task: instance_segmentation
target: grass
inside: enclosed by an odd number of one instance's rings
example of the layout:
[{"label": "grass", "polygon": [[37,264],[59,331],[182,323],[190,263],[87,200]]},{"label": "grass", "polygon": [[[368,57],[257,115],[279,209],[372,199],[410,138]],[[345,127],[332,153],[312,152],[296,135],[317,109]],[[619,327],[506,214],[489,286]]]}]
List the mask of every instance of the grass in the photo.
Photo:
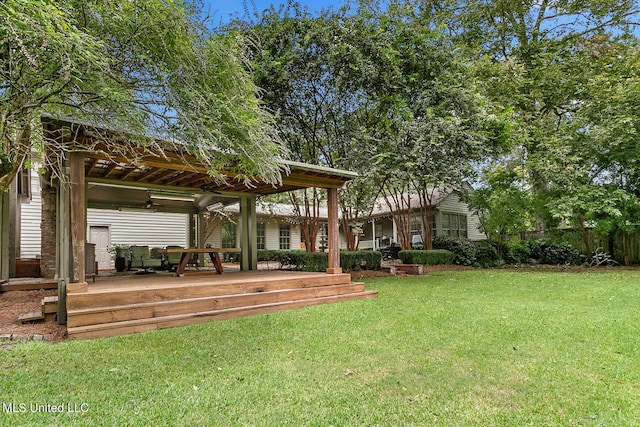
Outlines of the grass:
[{"label": "grass", "polygon": [[[25,343],[0,352],[1,425],[128,425],[389,426],[393,425],[496,426],[530,425],[625,426],[640,425],[640,271],[536,272],[483,270],[433,273],[423,278],[396,277],[367,280],[368,288],[379,290],[379,299],[347,302],[273,314],[107,339],[63,342],[59,344]],[[76,405],[80,412],[30,412],[29,404]],[[9,403],[26,405],[25,413],[7,411]]]}]

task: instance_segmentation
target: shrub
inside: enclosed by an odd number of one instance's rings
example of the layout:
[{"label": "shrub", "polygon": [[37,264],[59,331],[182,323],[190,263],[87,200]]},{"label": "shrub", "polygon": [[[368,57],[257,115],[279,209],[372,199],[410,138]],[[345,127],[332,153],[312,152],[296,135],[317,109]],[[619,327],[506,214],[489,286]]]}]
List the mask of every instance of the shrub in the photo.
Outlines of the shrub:
[{"label": "shrub", "polygon": [[341,268],[345,271],[372,270],[379,270],[381,266],[382,255],[380,251],[362,250],[364,251],[341,251],[340,256],[341,264]]},{"label": "shrub", "polygon": [[455,254],[455,258],[454,263],[461,265],[474,265],[476,262],[476,258],[478,249],[476,247],[473,243],[466,239],[447,236],[436,236],[433,240],[433,249],[443,249],[451,251]]},{"label": "shrub", "polygon": [[279,252],[283,252],[282,251],[274,250],[258,250],[257,257],[258,261],[274,261],[278,260]]},{"label": "shrub", "polygon": [[416,250],[400,251],[399,256],[404,264],[414,264],[433,265],[452,264],[457,256],[454,253],[448,250],[438,249],[432,250]]},{"label": "shrub", "polygon": [[476,259],[474,264],[479,265],[483,267],[493,267],[499,264],[501,261],[498,255],[498,252],[496,248],[492,243],[485,240],[471,242],[476,248]]},{"label": "shrub", "polygon": [[530,247],[526,243],[522,241],[514,241],[512,242],[506,242],[503,247],[503,253],[504,261],[508,264],[529,264],[532,260]]},{"label": "shrub", "polygon": [[316,252],[308,252],[301,250],[280,250],[275,252],[275,261],[280,261],[282,269],[288,269],[300,271],[310,271],[321,272],[326,270],[328,266],[328,256],[326,253]]},{"label": "shrub", "polygon": [[532,259],[542,264],[575,264],[580,263],[580,254],[577,249],[570,245],[565,243],[553,243],[546,239],[540,239],[538,240],[531,240],[527,241],[527,246],[529,247]]},{"label": "shrub", "polygon": [[[328,254],[321,252],[307,252],[303,250],[258,250],[258,260],[263,261],[276,261],[280,263],[282,268],[300,271],[321,272],[325,271],[328,266]],[[352,252],[340,251],[341,268],[345,271],[355,271],[363,269],[370,270],[379,270],[381,263],[381,253],[374,251],[362,251]]]}]

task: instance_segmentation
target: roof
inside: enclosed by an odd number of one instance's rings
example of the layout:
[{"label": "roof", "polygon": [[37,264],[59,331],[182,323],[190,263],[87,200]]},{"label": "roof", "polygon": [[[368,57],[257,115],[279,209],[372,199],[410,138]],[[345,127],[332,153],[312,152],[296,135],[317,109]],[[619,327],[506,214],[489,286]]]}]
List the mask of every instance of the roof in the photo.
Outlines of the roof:
[{"label": "roof", "polygon": [[[85,154],[85,174],[87,181],[103,187],[101,192],[100,201],[89,195],[89,205],[96,205],[103,202],[111,206],[122,198],[122,190],[115,189],[109,192],[107,188],[122,187],[131,190],[140,189],[139,193],[155,189],[226,196],[255,195],[267,195],[307,188],[340,188],[348,181],[357,177],[357,173],[343,170],[280,159],[276,159],[281,173],[281,182],[275,184],[266,182],[258,178],[252,178],[247,182],[231,171],[218,171],[220,176],[216,178],[211,176],[209,168],[199,159],[189,153],[172,151],[166,149],[159,153],[152,153],[139,149],[127,147],[127,156],[114,151],[95,137],[96,129],[102,134],[113,136],[117,143],[127,144],[122,135],[134,135],[123,130],[94,125],[71,118],[58,118],[44,113],[41,117],[44,129],[50,133],[58,131],[56,135],[64,135],[69,145],[76,145],[72,148]],[[141,195],[130,194],[130,198],[138,200]],[[159,146],[168,141],[157,138]],[[64,129],[72,129],[71,135],[65,134]],[[205,200],[198,204],[197,209],[202,209]],[[135,155],[135,162],[130,159],[131,152]],[[205,203],[210,203],[213,197],[208,197]]]},{"label": "roof", "polygon": [[[389,209],[389,203],[393,208],[394,212],[397,207],[395,202],[392,197],[379,197],[374,203],[374,207],[371,215],[372,217],[389,215],[393,209]],[[405,193],[399,201],[402,205],[400,207],[400,211],[407,211],[410,205],[410,209],[417,209],[421,206],[419,194],[411,194],[407,197]],[[444,192],[434,188],[428,190],[432,195],[432,206],[436,206],[446,198],[452,192]]]}]

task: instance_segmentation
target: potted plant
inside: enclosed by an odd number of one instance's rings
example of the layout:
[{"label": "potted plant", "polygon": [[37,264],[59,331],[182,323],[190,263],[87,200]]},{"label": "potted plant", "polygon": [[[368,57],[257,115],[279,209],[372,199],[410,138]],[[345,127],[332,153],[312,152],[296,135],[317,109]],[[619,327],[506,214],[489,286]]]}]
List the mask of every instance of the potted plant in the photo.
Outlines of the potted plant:
[{"label": "potted plant", "polygon": [[115,263],[116,271],[121,272],[125,271],[127,269],[128,261],[130,258],[130,245],[122,244],[118,244],[109,247],[107,249]]}]

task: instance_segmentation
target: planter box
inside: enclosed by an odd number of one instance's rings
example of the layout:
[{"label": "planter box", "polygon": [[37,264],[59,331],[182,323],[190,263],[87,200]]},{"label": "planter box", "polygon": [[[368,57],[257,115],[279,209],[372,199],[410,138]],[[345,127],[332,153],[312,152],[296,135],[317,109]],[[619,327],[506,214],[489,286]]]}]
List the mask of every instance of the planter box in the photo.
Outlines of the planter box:
[{"label": "planter box", "polygon": [[424,266],[421,264],[392,264],[387,267],[390,269],[390,273],[394,275],[396,274],[419,275],[424,274]]}]

